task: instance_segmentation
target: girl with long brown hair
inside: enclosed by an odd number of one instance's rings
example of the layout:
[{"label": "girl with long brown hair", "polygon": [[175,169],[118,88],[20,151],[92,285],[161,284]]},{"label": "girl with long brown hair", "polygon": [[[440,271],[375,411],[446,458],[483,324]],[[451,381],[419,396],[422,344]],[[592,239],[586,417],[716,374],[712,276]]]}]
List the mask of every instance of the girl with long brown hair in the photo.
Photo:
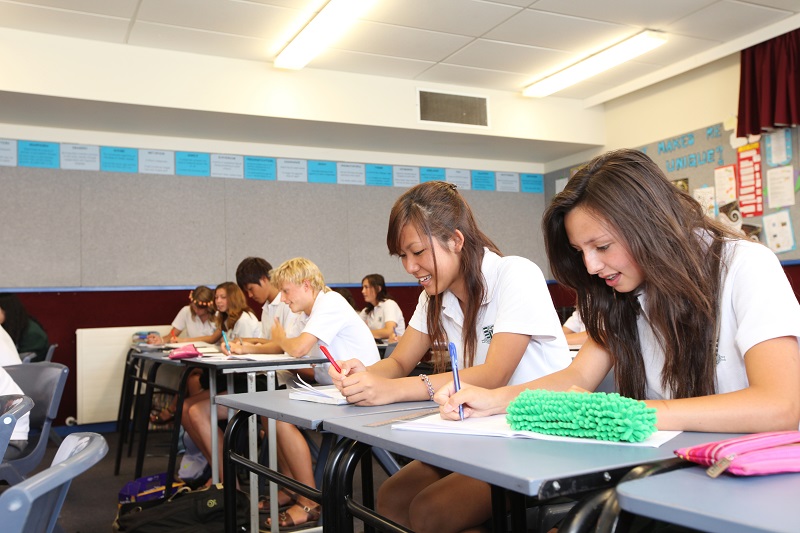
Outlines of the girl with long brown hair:
[{"label": "girl with long brown hair", "polygon": [[[478,227],[470,207],[454,185],[440,181],[424,183],[411,188],[396,201],[390,215],[386,242],[390,253],[399,256],[407,272],[416,278],[423,289],[415,312],[391,357],[367,367],[355,360],[341,362],[342,373],[329,370],[334,382],[352,404],[375,405],[404,401],[433,399],[433,391],[450,380],[450,373],[441,373],[448,358],[448,342],[455,345],[463,379],[487,387],[494,387],[525,382],[566,367],[569,361],[568,348],[541,269],[525,258],[501,255],[497,247]],[[483,482],[414,461],[384,483],[379,490],[377,505],[380,513],[416,531],[461,531],[478,526],[491,516],[490,487]],[[429,350],[433,352],[436,374],[408,377]],[[441,513],[446,508],[459,508],[459,513]]]}]

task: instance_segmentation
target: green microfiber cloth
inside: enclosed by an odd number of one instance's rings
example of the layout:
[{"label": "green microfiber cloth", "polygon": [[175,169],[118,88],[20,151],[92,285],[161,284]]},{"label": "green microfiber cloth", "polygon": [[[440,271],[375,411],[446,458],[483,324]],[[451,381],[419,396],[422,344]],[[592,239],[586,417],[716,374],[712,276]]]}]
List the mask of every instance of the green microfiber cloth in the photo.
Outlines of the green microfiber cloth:
[{"label": "green microfiber cloth", "polygon": [[513,430],[525,430],[552,435],[590,438],[609,441],[641,442],[656,431],[656,409],[647,407],[643,402],[621,396],[616,393],[601,393],[558,392],[543,390],[525,390],[510,403],[507,412],[507,421]]}]

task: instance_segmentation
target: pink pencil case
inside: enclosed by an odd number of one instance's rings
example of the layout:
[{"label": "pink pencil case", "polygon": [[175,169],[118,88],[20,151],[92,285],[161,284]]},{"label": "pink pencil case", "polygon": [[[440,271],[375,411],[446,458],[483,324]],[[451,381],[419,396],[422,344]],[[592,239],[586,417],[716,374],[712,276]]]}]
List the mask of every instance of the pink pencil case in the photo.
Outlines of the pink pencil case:
[{"label": "pink pencil case", "polygon": [[199,357],[203,354],[197,350],[193,344],[189,344],[182,347],[175,349],[171,351],[168,357],[171,359],[183,359],[190,358]]},{"label": "pink pencil case", "polygon": [[710,477],[716,478],[725,471],[741,476],[763,475],[779,473],[800,472],[800,431],[781,431],[779,432],[762,432],[679,449],[674,452],[678,457],[709,467],[706,471]]}]

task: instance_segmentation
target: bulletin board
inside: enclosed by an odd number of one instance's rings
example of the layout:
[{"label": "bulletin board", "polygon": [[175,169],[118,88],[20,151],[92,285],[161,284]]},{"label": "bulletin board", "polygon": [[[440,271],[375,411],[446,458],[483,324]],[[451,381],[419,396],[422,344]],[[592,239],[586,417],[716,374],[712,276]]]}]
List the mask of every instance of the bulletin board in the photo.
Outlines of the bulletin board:
[{"label": "bulletin board", "polygon": [[[635,148],[643,151],[657,163],[671,181],[691,194],[706,208],[707,214],[744,232],[750,238],[771,247],[782,262],[791,262],[800,259],[800,246],[797,242],[800,225],[800,207],[797,203],[797,192],[800,187],[800,128],[785,128],[766,135],[737,138],[734,131],[720,123]],[[545,174],[545,196],[549,199],[579,166]]]}]

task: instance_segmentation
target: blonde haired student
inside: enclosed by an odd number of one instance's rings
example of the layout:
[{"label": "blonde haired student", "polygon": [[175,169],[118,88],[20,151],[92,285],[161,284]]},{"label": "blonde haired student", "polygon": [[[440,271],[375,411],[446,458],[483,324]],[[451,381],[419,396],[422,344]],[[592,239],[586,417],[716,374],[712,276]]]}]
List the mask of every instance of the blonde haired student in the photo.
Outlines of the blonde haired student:
[{"label": "blonde haired student", "polygon": [[651,159],[636,150],[621,150],[598,156],[573,176],[547,209],[542,223],[551,270],[558,281],[577,291],[579,310],[590,336],[568,369],[534,381],[494,390],[468,386],[454,395],[451,383],[436,394],[444,417],[455,418],[460,403],[469,417],[503,412],[514,397],[525,388],[594,390],[612,367],[620,394],[642,400],[656,409],[658,429],[717,432],[751,432],[797,429],[800,422],[800,306],[777,258],[768,248],[740,237],[706,216],[698,202],[674,186]]},{"label": "blonde haired student", "polygon": [[[333,355],[352,356],[364,364],[371,364],[379,361],[379,353],[370,330],[343,296],[327,287],[322,274],[316,264],[305,258],[295,258],[284,262],[270,273],[271,283],[280,288],[282,301],[290,307],[291,311],[300,315],[300,320],[304,325],[299,335],[291,337],[279,320],[275,320],[271,333],[272,341],[278,344],[283,351],[298,358],[308,355],[323,357],[318,347],[324,344]],[[303,435],[294,425],[278,421],[276,425],[276,437],[279,455],[286,469],[285,474],[311,487],[315,487],[310,451]],[[313,525],[319,520],[321,509],[317,503],[298,495],[292,506],[279,515],[279,524],[282,530]],[[318,383],[331,384],[331,379],[326,371],[330,363],[315,366],[313,375]]]},{"label": "blonde haired student", "polygon": [[[342,374],[330,370],[334,382],[352,404],[375,405],[404,401],[433,399],[434,389],[441,387],[450,379],[448,373],[407,377],[432,347],[437,372],[444,370],[448,355],[448,342],[455,343],[462,379],[488,387],[498,387],[511,383],[522,383],[566,367],[570,359],[566,342],[542,272],[534,263],[522,257],[502,256],[497,247],[478,227],[470,207],[454,185],[439,181],[419,184],[401,195],[392,208],[387,235],[387,245],[391,254],[399,256],[406,271],[417,279],[422,288],[417,307],[394,352],[387,358],[369,367],[355,360],[342,361]],[[414,461],[383,483],[378,492],[377,508],[380,513],[415,531],[459,531],[477,527],[491,516],[490,486],[480,481]],[[451,514],[442,509],[459,509]]]}]

